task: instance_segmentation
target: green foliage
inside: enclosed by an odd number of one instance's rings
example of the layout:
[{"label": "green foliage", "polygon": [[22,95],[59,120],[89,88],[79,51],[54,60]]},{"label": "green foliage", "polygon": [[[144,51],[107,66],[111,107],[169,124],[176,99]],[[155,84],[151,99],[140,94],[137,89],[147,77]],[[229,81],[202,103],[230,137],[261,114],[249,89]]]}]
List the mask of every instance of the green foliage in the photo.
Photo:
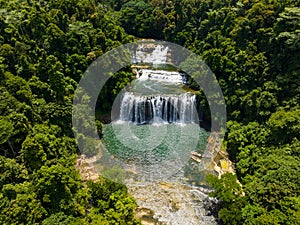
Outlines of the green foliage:
[{"label": "green foliage", "polygon": [[[244,202],[236,207],[239,202],[239,197],[234,196],[234,201],[227,205],[222,203],[219,215],[225,224],[297,224],[300,211],[296,202],[299,195],[299,186],[297,182],[299,174],[299,114],[298,110],[299,94],[299,65],[298,61],[299,55],[298,36],[299,7],[288,7],[294,3],[275,1],[270,2],[262,1],[239,1],[237,5],[232,7],[232,16],[234,20],[225,32],[223,25],[211,28],[211,31],[199,45],[205,60],[213,70],[222,82],[230,120],[227,124],[226,147],[230,157],[236,164],[237,178],[241,181],[245,193]],[[221,189],[214,181],[213,185],[217,196],[223,201],[224,196],[228,196],[227,188]],[[223,38],[222,34],[230,39],[232,49],[217,42]],[[296,206],[290,208],[288,213],[285,204],[289,205],[292,198]],[[217,13],[223,10],[217,8]],[[225,33],[220,34],[219,30]],[[219,183],[223,182],[223,177]]]},{"label": "green foliage", "polygon": [[123,185],[104,178],[102,178],[96,182],[88,182],[88,186],[91,192],[92,201],[95,208],[91,212],[91,217],[92,224],[98,224],[98,222],[103,221],[99,224],[127,224],[134,225],[141,224],[134,217],[133,211],[134,211],[136,207],[136,203],[134,199],[127,194],[127,188]]},{"label": "green foliage", "polygon": [[259,146],[263,147],[264,146],[267,139],[267,138],[270,134],[269,130],[264,127],[260,125],[256,122],[252,122],[246,125],[233,121],[228,121],[227,124],[227,130],[228,128],[227,136],[226,140],[227,150],[234,161],[244,147],[252,145],[254,148]]},{"label": "green foliage", "polygon": [[[111,103],[115,101],[116,96],[120,93],[120,91],[125,89],[127,85],[129,85],[132,80],[133,80],[133,76],[132,71],[130,67],[126,67],[113,74],[110,78],[106,83],[102,89],[97,100],[97,109],[102,111],[105,112],[110,112],[111,110],[112,105]],[[99,119],[101,118],[96,118]]]},{"label": "green foliage", "polygon": [[[112,202],[106,210],[113,209],[106,216],[98,214],[93,218],[87,215],[87,210],[96,211],[95,207],[89,204],[90,195],[89,189],[83,186],[81,178],[75,168],[75,159],[78,152],[72,129],[72,106],[74,93],[80,79],[90,63],[103,53],[119,45],[133,40],[133,37],[126,34],[113,14],[107,12],[107,8],[104,4],[86,0],[75,1],[71,0],[47,1],[14,1],[1,1],[0,20],[0,145],[0,224],[91,224],[101,224],[113,223],[135,224],[133,217],[135,206],[134,200],[121,190],[119,194],[111,192],[106,200]],[[114,96],[131,80],[130,74],[124,72],[111,80],[108,93]],[[102,136],[102,122],[96,121],[97,131]],[[90,146],[95,147],[94,137],[82,137],[90,139]],[[82,109],[77,112],[83,116],[86,111]],[[90,124],[82,124],[84,128],[90,129]],[[107,186],[116,192],[118,191],[113,185]],[[105,102],[111,101],[104,98]]]},{"label": "green foliage", "polygon": [[21,183],[28,179],[28,172],[26,168],[21,164],[17,163],[14,159],[10,159],[2,156],[0,156],[0,175],[1,173],[0,180],[0,189],[2,189],[4,185],[9,184],[14,184]]},{"label": "green foliage", "polygon": [[[123,0],[95,1],[83,0],[19,1],[1,1],[0,20],[0,187],[0,224],[140,224],[132,217],[136,204],[127,194],[124,186],[103,179],[84,188],[74,167],[74,160],[77,149],[73,136],[71,116],[74,91],[87,66],[99,56],[117,46],[135,40],[128,33],[140,37],[163,39],[182,45],[200,55],[216,75],[225,97],[229,119],[225,141],[225,145],[231,159],[235,162],[237,177],[225,174],[220,180],[209,176],[208,180],[215,189],[214,195],[221,200],[220,217],[225,224],[297,224],[300,219],[299,188],[299,160],[300,154],[299,120],[300,85],[299,80],[299,45],[300,13],[298,1],[261,1],[255,0],[235,1],[195,0],[173,1],[141,0],[137,1]],[[83,141],[78,143],[88,156],[95,155],[96,137],[102,135],[101,117],[97,117],[96,128],[86,122],[91,112],[91,107],[76,108],[74,113],[78,116],[79,130],[75,131]],[[107,113],[116,96],[133,78],[129,66],[111,76],[100,94],[97,103],[99,111]],[[80,102],[89,103],[89,96],[81,96]],[[186,63],[186,68],[194,68],[192,60]],[[92,137],[85,136],[83,130],[91,131]],[[237,178],[241,181],[243,188],[235,182]],[[201,75],[195,71],[194,78]],[[193,83],[192,88],[198,89]]]},{"label": "green foliage", "polygon": [[70,216],[67,215],[62,212],[58,212],[60,213],[52,214],[51,215],[51,216],[44,220],[43,219],[42,225],[68,225],[72,223],[73,220],[74,222],[74,217]]},{"label": "green foliage", "polygon": [[[237,173],[244,186],[245,198],[248,202],[242,210],[242,218],[238,219],[245,224],[297,224],[297,220],[299,212],[298,206],[292,207],[288,213],[287,209],[282,207],[282,204],[288,204],[288,199],[298,198],[300,190],[297,177],[300,175],[299,160],[299,137],[297,116],[298,110],[294,109],[287,111],[281,109],[273,113],[267,123],[263,125],[256,123],[251,123],[244,125],[232,121],[228,122],[227,148],[231,155],[235,156]],[[231,211],[226,211],[225,215],[219,215],[225,223]],[[223,207],[228,210],[232,205]],[[221,190],[216,189],[216,192]]]},{"label": "green foliage", "polygon": [[247,175],[245,179],[246,181],[245,187],[245,191],[251,201],[256,203],[260,205],[269,210],[277,208],[277,204],[286,197],[296,197],[299,195],[300,189],[299,190],[300,184],[297,178],[300,172],[300,168],[299,164],[295,158],[291,156],[284,156],[278,157],[278,154],[273,154],[264,157],[257,160],[254,166],[255,173],[252,175]]},{"label": "green foliage", "polygon": [[12,136],[13,132],[13,124],[5,117],[1,116],[0,119],[0,144],[2,144],[8,141],[11,136]]},{"label": "green foliage", "polygon": [[0,196],[0,220],[1,224],[37,224],[47,214],[41,203],[39,199],[37,198],[36,194],[33,190],[31,183],[25,182],[16,185],[10,184],[4,185],[1,191]]},{"label": "green foliage", "polygon": [[272,132],[272,136],[271,138],[272,142],[283,144],[287,143],[291,143],[291,141],[296,137],[299,141],[300,139],[300,109],[296,108],[287,111],[282,109],[278,110],[277,112],[273,113],[268,121],[268,125],[270,128]]},{"label": "green foliage", "polygon": [[212,196],[218,198],[221,202],[221,209],[219,212],[219,216],[223,221],[224,223],[229,224],[241,224],[242,219],[241,210],[245,204],[245,199],[242,194],[242,189],[240,185],[237,181],[237,177],[231,173],[227,173],[222,175],[221,180],[212,175],[207,175],[207,182],[214,188],[214,192],[212,192]]},{"label": "green foliage", "polygon": [[215,191],[214,193],[213,191],[213,196],[219,198],[223,203],[227,204],[231,202],[235,199],[235,196],[241,195],[241,186],[237,183],[237,179],[235,175],[229,173],[225,173],[227,174],[222,175],[221,180],[216,177],[212,175],[207,175],[207,180],[210,185],[214,187]]},{"label": "green foliage", "polygon": [[80,199],[80,190],[82,186],[78,172],[73,169],[60,164],[49,166],[42,166],[38,171],[33,174],[33,183],[35,191],[43,206],[47,211],[49,215],[55,213],[62,212],[66,213],[70,215],[77,215],[81,213],[81,207],[79,203]]},{"label": "green foliage", "polygon": [[20,152],[21,153],[21,157],[26,166],[32,170],[39,169],[42,165],[47,164],[51,164],[52,160],[67,158],[76,153],[75,150],[75,140],[68,137],[62,135],[59,127],[55,125],[48,126],[47,124],[38,124],[33,127],[32,133],[27,136],[25,140],[22,144],[22,148]]}]

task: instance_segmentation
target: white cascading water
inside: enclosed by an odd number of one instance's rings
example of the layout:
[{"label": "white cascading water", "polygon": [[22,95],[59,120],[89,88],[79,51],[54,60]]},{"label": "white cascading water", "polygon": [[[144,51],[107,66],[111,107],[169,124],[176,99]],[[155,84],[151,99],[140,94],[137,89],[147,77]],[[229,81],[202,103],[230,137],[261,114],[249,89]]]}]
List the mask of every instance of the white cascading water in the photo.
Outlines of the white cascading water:
[{"label": "white cascading water", "polygon": [[137,96],[130,92],[125,92],[121,103],[120,110],[120,121],[127,121],[139,124],[153,123],[161,121],[167,123],[192,123],[197,122],[197,112],[195,104],[196,102],[196,96],[186,93],[176,96]]},{"label": "white cascading water", "polygon": [[168,47],[167,47],[160,45],[155,46],[153,50],[149,52],[149,46],[145,45],[147,44],[142,45],[144,44],[140,45],[139,45],[135,52],[135,54],[133,57],[133,63],[151,63],[155,65],[156,64],[166,64],[167,61]]},{"label": "white cascading water", "polygon": [[156,70],[144,69],[142,69],[138,71],[139,78],[138,76],[139,81],[140,80],[145,80],[149,79],[152,80],[156,80],[164,82],[181,83],[183,82],[183,78],[181,74],[179,72],[175,71]]}]

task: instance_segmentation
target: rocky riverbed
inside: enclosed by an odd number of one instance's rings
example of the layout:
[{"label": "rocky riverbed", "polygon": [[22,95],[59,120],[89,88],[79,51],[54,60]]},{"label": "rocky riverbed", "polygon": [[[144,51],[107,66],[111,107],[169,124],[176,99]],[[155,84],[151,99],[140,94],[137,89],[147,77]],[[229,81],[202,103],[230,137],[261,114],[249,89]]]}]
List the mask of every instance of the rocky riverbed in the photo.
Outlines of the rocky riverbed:
[{"label": "rocky riverbed", "polygon": [[129,191],[135,198],[139,206],[137,212],[136,216],[141,219],[144,225],[153,225],[157,224],[172,225],[180,225],[184,224],[195,225],[217,225],[217,220],[211,212],[211,209],[217,207],[217,200],[213,198],[208,197],[209,190],[207,189],[185,185],[179,182],[173,181],[171,182],[157,182],[129,183],[128,185]]}]

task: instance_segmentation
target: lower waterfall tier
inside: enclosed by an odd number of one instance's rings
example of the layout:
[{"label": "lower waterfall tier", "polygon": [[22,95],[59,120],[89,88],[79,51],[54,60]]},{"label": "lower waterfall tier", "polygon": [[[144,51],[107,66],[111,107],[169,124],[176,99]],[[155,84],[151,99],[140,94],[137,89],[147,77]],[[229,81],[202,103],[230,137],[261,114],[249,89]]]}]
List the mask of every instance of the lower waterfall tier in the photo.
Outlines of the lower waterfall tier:
[{"label": "lower waterfall tier", "polygon": [[186,93],[176,96],[136,96],[130,92],[126,92],[123,96],[120,107],[120,121],[127,121],[139,124],[157,123],[161,122],[168,123],[198,123],[201,118],[201,108],[197,107],[197,103],[196,96]]}]

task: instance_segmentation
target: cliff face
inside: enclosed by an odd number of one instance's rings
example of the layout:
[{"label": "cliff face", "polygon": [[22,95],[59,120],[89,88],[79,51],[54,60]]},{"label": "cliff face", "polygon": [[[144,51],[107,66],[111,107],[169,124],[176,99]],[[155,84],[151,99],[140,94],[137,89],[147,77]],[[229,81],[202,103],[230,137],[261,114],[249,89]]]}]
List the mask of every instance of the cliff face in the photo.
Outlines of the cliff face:
[{"label": "cliff face", "polygon": [[234,173],[233,163],[229,160],[228,155],[228,153],[223,150],[222,147],[222,141],[220,138],[219,134],[212,132],[208,138],[207,141],[207,150],[211,157],[208,166],[209,169],[214,171],[218,176],[220,178],[222,174],[229,172],[230,173]]}]

